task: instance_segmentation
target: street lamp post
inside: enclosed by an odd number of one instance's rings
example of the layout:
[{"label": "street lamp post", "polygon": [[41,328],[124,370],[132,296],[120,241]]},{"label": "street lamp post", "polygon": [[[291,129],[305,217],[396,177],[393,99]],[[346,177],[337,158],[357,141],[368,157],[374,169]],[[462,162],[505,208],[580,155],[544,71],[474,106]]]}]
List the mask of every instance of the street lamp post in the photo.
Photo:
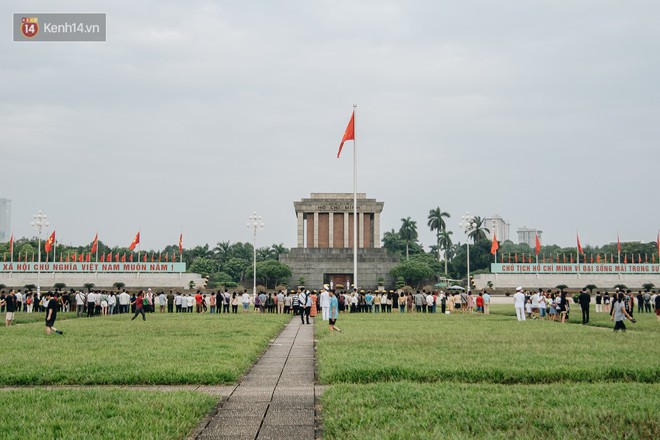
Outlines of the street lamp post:
[{"label": "street lamp post", "polygon": [[41,253],[41,234],[42,228],[49,227],[49,223],[47,220],[47,216],[39,209],[38,213],[33,216],[33,220],[30,225],[37,230],[38,240],[38,254],[37,277],[37,297],[40,298],[40,275]]},{"label": "street lamp post", "polygon": [[251,228],[253,229],[253,296],[256,297],[256,239],[257,229],[264,229],[264,224],[261,216],[255,212],[249,216],[247,227],[248,229]]},{"label": "street lamp post", "polygon": [[466,242],[467,248],[467,290],[471,290],[470,279],[470,256],[469,239],[469,235],[476,227],[476,223],[473,217],[467,212],[461,217],[461,221],[459,225],[464,231],[467,236]]}]

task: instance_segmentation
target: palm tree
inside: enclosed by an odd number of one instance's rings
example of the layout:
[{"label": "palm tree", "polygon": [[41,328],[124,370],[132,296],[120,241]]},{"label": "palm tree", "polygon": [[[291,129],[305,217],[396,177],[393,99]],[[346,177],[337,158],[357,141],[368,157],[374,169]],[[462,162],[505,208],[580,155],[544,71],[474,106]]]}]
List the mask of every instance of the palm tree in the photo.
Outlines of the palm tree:
[{"label": "palm tree", "polygon": [[443,217],[449,218],[450,214],[446,212],[441,211],[440,207],[438,207],[429,211],[428,220],[427,224],[431,231],[436,231],[436,241],[438,256],[438,261],[440,261],[440,232],[446,230],[446,224]]},{"label": "palm tree", "polygon": [[484,220],[479,216],[474,216],[473,221],[475,225],[471,232],[468,235],[469,238],[472,238],[474,243],[476,243],[481,240],[487,239],[487,234],[489,234],[490,230],[484,226]]},{"label": "palm tree", "polygon": [[392,229],[390,231],[386,231],[383,235],[383,240],[382,238],[383,246],[387,251],[387,252],[393,254],[397,254],[399,251],[399,244],[401,240],[399,233]]},{"label": "palm tree", "polygon": [[402,218],[402,225],[399,232],[400,238],[405,241],[406,245],[406,259],[409,260],[409,247],[410,243],[416,241],[418,234],[417,230],[416,221],[412,221],[410,217]]},{"label": "palm tree", "polygon": [[439,234],[438,242],[438,246],[442,248],[444,252],[445,268],[445,275],[448,269],[447,270],[448,258],[449,258],[448,254],[452,247],[452,241],[451,239],[452,231],[443,230]]},{"label": "palm tree", "polygon": [[222,263],[223,263],[230,258],[230,253],[231,245],[229,241],[225,241],[223,242],[218,242],[216,246],[213,251],[217,259]]}]

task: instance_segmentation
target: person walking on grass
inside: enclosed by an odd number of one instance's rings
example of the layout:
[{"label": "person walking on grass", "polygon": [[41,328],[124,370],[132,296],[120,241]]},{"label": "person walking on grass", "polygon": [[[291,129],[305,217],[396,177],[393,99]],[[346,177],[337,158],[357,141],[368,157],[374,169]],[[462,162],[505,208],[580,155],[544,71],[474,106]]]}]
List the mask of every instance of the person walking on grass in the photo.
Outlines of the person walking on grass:
[{"label": "person walking on grass", "polygon": [[45,322],[46,334],[49,335],[54,331],[56,333],[62,335],[63,333],[62,331],[55,328],[54,325],[56,319],[59,306],[57,299],[53,297],[51,292],[49,290],[46,294],[46,317]]},{"label": "person walking on grass", "polygon": [[331,289],[329,293],[330,299],[329,301],[330,305],[329,316],[329,327],[331,335],[334,331],[340,332],[342,331],[336,326],[336,322],[338,318],[339,314],[339,309],[338,302],[337,298],[333,289]]},{"label": "person walking on grass", "polygon": [[583,289],[578,297],[578,301],[580,305],[582,313],[582,324],[585,325],[589,322],[589,311],[590,303],[591,299],[589,294],[587,293],[586,289]]},{"label": "person walking on grass", "polygon": [[141,291],[139,291],[134,301],[131,305],[135,305],[135,313],[131,320],[132,321],[140,314],[142,315],[143,319],[143,321],[146,321],[146,318],[144,310],[144,293]]},{"label": "person walking on grass", "polygon": [[5,298],[4,300],[0,300],[0,306],[4,307],[6,311],[6,327],[11,326],[15,314],[16,308],[16,303],[17,304],[13,289]]},{"label": "person walking on grass", "polygon": [[626,310],[624,297],[624,293],[619,293],[617,298],[619,299],[613,304],[612,308],[613,312],[610,319],[615,321],[614,332],[621,331],[625,332],[626,328],[624,322],[623,322],[625,318],[629,319],[633,324],[637,321],[631,317]]},{"label": "person walking on grass", "polygon": [[526,321],[525,310],[525,296],[522,290],[522,287],[518,287],[515,294],[513,295],[514,303],[514,307],[516,312],[517,320],[520,321]]}]

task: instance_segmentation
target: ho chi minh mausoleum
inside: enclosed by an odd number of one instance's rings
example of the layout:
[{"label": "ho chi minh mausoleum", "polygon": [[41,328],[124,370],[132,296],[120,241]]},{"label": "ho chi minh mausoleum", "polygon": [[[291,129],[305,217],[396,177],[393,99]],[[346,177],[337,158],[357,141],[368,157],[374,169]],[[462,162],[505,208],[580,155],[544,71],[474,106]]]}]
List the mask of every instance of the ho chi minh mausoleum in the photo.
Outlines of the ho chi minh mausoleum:
[{"label": "ho chi minh mausoleum", "polygon": [[[280,256],[280,261],[292,269],[292,278],[289,285],[296,285],[300,276],[304,277],[306,285],[314,289],[326,283],[340,284],[348,287],[354,283],[353,265],[354,227],[353,193],[312,193],[310,197],[293,203],[297,219],[297,246],[288,253]],[[388,254],[381,246],[380,231],[380,216],[384,203],[366,197],[365,193],[357,193],[357,208],[358,226],[357,234],[358,256],[358,288],[376,288],[379,278],[383,278],[387,284],[391,284],[392,278],[389,273],[399,262],[399,258]]]}]

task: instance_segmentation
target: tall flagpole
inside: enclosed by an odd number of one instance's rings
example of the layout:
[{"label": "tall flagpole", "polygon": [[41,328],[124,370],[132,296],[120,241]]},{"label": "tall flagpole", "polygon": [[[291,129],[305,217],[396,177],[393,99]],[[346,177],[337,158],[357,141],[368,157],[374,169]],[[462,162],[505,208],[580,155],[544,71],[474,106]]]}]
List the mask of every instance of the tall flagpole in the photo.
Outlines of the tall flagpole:
[{"label": "tall flagpole", "polygon": [[[358,231],[357,202],[357,157],[356,140],[354,134],[353,138],[354,144],[354,163],[353,186],[354,192],[353,196],[354,206],[354,220],[353,224],[354,228],[354,236],[353,234],[354,242],[354,270],[353,279],[354,287],[357,292],[358,286],[358,272],[357,268],[358,250]],[[355,111],[357,106],[355,103],[353,106],[354,109],[353,114],[353,131],[355,134]]]}]

